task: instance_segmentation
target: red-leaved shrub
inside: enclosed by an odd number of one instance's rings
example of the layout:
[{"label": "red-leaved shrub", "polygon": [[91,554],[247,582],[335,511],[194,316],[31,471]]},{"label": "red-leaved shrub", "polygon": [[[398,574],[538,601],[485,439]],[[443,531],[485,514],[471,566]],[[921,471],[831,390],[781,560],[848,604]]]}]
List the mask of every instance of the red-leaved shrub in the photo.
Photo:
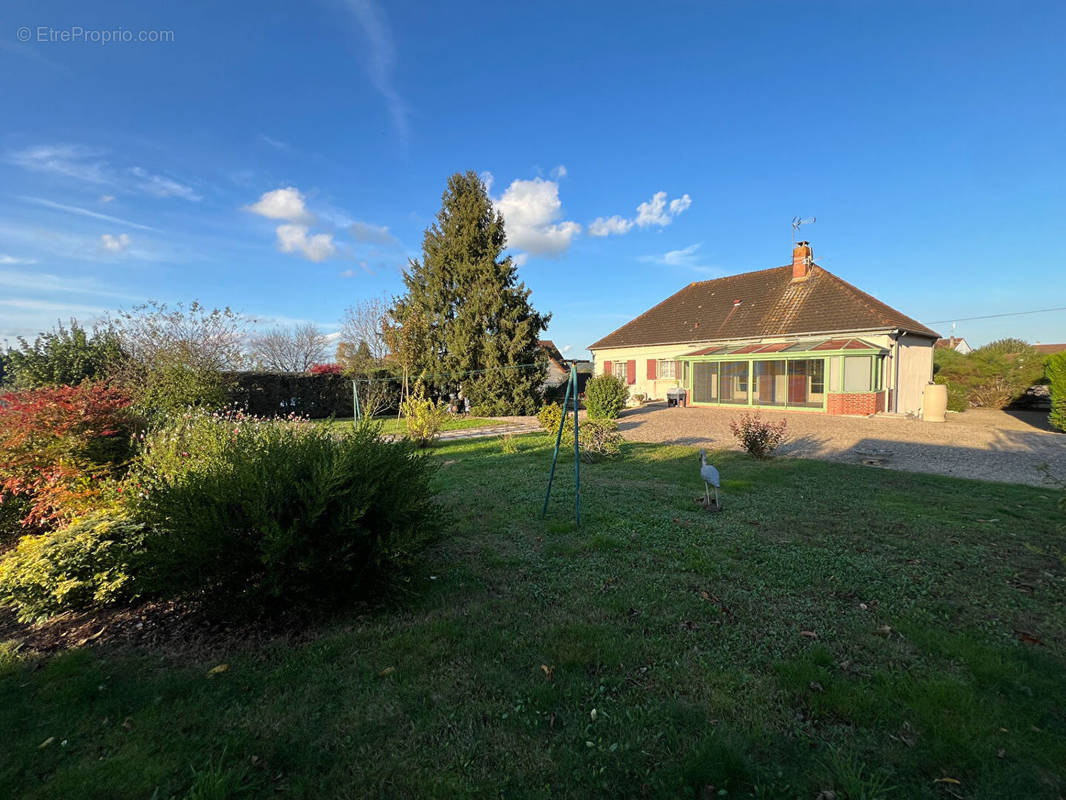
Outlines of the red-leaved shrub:
[{"label": "red-leaved shrub", "polygon": [[319,363],[311,366],[309,373],[313,375],[330,374],[340,374],[344,371],[340,364],[332,363]]},{"label": "red-leaved shrub", "polygon": [[787,422],[783,419],[778,423],[771,423],[762,419],[760,413],[757,411],[753,413],[745,413],[738,419],[730,420],[730,428],[738,442],[752,457],[759,459],[767,459],[786,439]]},{"label": "red-leaved shrub", "polygon": [[74,386],[45,387],[0,395],[0,503],[18,500],[28,504],[28,513],[21,522],[27,531],[65,522],[95,506],[110,488],[108,479],[115,477],[123,470],[131,454],[136,421],[130,410],[131,399],[125,391],[100,382],[86,382]]}]

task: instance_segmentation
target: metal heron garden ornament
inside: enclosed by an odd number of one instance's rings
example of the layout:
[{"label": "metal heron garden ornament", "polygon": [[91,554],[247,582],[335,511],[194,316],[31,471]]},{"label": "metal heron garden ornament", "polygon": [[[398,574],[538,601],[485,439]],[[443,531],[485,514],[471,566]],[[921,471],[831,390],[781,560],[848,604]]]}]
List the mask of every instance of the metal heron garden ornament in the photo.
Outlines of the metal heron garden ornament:
[{"label": "metal heron garden ornament", "polygon": [[577,527],[581,525],[580,508],[580,460],[578,420],[578,391],[576,367],[571,365],[559,428],[557,435],[542,514],[542,518],[546,517],[553,480],[561,443],[562,433],[568,416],[571,396],[573,397],[572,407],[574,422],[575,493],[575,516]]}]

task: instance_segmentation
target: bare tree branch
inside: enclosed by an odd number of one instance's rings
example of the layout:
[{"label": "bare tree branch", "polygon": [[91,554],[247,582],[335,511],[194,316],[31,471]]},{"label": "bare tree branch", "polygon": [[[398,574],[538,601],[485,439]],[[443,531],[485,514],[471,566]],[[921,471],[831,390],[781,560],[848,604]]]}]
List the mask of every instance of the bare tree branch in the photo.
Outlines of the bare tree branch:
[{"label": "bare tree branch", "polygon": [[252,339],[250,344],[251,358],[262,369],[281,372],[307,372],[315,364],[323,360],[327,339],[313,324],[309,323],[288,328],[276,327]]}]

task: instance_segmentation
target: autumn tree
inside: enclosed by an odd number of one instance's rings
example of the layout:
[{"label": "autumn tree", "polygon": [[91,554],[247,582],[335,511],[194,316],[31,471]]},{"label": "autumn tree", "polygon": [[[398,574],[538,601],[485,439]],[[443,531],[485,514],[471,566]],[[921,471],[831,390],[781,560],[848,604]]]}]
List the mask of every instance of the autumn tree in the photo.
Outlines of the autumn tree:
[{"label": "autumn tree", "polygon": [[312,322],[288,327],[276,327],[252,338],[250,345],[250,357],[259,368],[271,371],[300,373],[309,371],[312,366],[322,361],[327,339]]},{"label": "autumn tree", "polygon": [[506,241],[503,216],[494,209],[479,175],[470,171],[450,176],[435,223],[424,232],[422,259],[412,259],[404,273],[406,293],[396,299],[391,311],[394,325],[390,332],[400,362],[432,392],[443,394],[460,389],[480,414],[532,414],[538,408],[546,364],[538,346],[539,335],[546,327],[551,315],[535,312],[529,301],[530,290],[518,279],[517,268],[511,256],[503,257]]}]

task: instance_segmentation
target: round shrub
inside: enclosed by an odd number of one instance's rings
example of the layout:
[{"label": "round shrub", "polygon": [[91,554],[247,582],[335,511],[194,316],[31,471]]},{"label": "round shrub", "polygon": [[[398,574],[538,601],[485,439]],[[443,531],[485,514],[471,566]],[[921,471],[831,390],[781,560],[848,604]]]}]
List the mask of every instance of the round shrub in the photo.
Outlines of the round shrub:
[{"label": "round shrub", "polygon": [[629,388],[621,378],[612,375],[604,374],[590,379],[586,384],[585,393],[585,403],[589,417],[596,419],[615,419],[624,408],[629,395]]},{"label": "round shrub", "polygon": [[100,607],[132,599],[137,593],[142,570],[146,535],[144,527],[126,514],[111,510],[90,515],[52,533],[24,537],[0,562],[0,600],[15,605],[20,620],[29,621],[43,618],[65,611]]},{"label": "round shrub", "polygon": [[409,563],[437,530],[439,514],[429,483],[435,464],[419,454],[411,441],[385,442],[373,424],[342,433],[321,425],[289,419],[259,420],[242,416],[196,412],[148,435],[141,465],[133,476],[137,510],[156,532],[147,545],[158,583],[174,592],[197,591],[214,601],[236,598],[267,604],[358,594],[392,568]]},{"label": "round shrub", "polygon": [[559,403],[552,402],[543,406],[537,415],[537,420],[541,427],[545,432],[553,435],[558,432],[562,417],[562,409]]}]

